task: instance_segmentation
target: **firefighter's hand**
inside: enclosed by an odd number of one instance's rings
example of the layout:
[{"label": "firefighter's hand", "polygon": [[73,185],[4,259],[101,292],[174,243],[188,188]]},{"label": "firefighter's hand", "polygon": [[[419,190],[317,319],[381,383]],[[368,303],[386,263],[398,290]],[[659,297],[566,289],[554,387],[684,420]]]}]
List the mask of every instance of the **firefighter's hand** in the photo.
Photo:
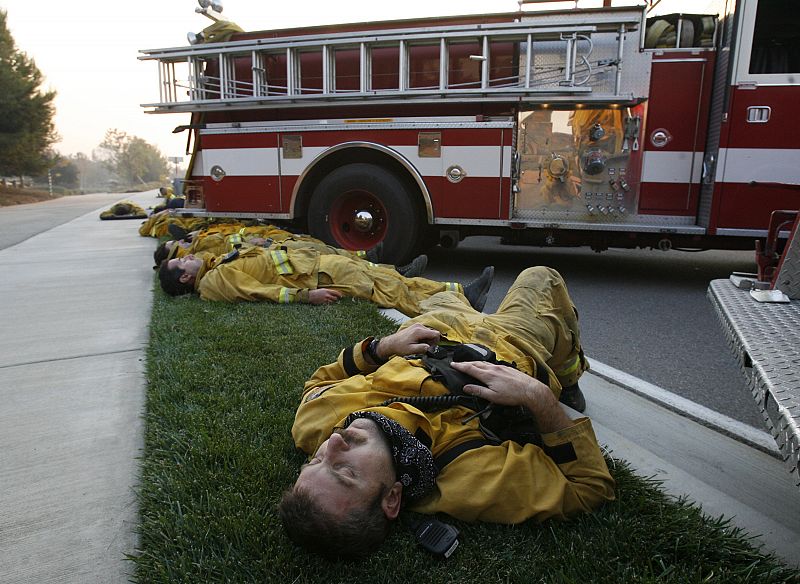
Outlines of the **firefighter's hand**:
[{"label": "firefighter's hand", "polygon": [[394,356],[402,356],[425,353],[431,345],[438,343],[441,334],[436,330],[417,323],[408,327],[400,330],[393,334],[381,339],[378,344],[376,351],[380,358],[387,360]]},{"label": "firefighter's hand", "polygon": [[481,381],[485,385],[466,384],[463,389],[465,393],[485,399],[494,404],[510,406],[522,406],[529,410],[537,421],[540,431],[544,433],[553,432],[570,426],[572,423],[568,416],[563,412],[550,388],[538,380],[514,368],[480,361],[472,362],[453,362],[452,367]]},{"label": "firefighter's hand", "polygon": [[334,303],[342,297],[342,293],[340,291],[324,288],[309,290],[309,303],[314,305],[329,304]]},{"label": "firefighter's hand", "polygon": [[548,387],[539,381],[514,368],[481,361],[461,362],[453,361],[452,368],[467,374],[482,382],[484,386],[468,384],[463,388],[466,393],[477,396],[499,405],[515,406],[526,405],[527,401],[534,399],[544,399],[538,394],[549,394],[552,398],[552,393]]}]

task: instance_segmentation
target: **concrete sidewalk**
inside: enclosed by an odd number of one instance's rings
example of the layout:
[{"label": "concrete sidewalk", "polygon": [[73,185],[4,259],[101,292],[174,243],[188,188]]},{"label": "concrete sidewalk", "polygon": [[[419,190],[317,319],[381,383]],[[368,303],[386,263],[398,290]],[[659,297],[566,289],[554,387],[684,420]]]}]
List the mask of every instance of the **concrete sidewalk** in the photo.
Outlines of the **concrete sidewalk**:
[{"label": "concrete sidewalk", "polygon": [[[0,302],[4,335],[0,335],[0,558],[0,582],[126,582],[132,565],[123,556],[135,550],[137,513],[135,491],[142,440],[144,397],[143,368],[151,301],[153,239],[138,237],[139,221],[99,221],[99,209],[0,251]],[[127,197],[145,206],[154,203],[153,192]]]},{"label": "concrete sidewalk", "polygon": [[[581,380],[581,386],[585,388],[588,406],[585,413],[591,418],[599,442],[607,446],[614,457],[626,460],[642,476],[653,477],[661,481],[666,491],[677,497],[684,495],[702,506],[704,512],[713,517],[724,516],[733,520],[733,524],[758,537],[753,545],[763,544],[762,552],[773,552],[789,565],[800,566],[800,494],[775,448],[773,455],[709,428],[680,413],[668,409],[595,375],[587,374]],[[765,431],[763,443],[774,442]]]},{"label": "concrete sidewalk", "polygon": [[[135,551],[137,511],[135,493],[142,444],[144,396],[144,356],[152,295],[151,255],[156,242],[137,236],[139,221],[99,221],[99,209],[0,252],[0,263],[4,276],[0,289],[4,335],[0,339],[0,568],[1,582],[127,582],[132,566],[123,557]],[[800,507],[797,494],[779,460],[590,373],[581,381],[600,441],[644,474],[662,478],[668,491],[699,501],[710,515],[733,516],[736,524],[761,537],[764,547],[796,565],[800,539]],[[153,192],[128,197],[146,206],[153,203]]]}]

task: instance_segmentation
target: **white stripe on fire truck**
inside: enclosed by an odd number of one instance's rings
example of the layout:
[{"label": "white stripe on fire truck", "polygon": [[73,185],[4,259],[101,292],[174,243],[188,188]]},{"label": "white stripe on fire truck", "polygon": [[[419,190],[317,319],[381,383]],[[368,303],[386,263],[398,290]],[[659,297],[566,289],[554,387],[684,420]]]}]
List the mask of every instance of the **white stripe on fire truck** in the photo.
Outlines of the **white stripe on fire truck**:
[{"label": "white stripe on fire truck", "polygon": [[[798,160],[800,160],[800,150],[796,149],[737,148],[728,149],[722,148],[719,152],[715,181],[729,183],[747,183],[751,181],[800,184],[800,172],[798,172]],[[703,152],[677,152],[645,151],[643,161],[642,182],[675,183],[700,183],[702,174]],[[691,173],[691,181],[687,180]]]},{"label": "white stripe on fire truck", "polygon": [[800,149],[721,148],[719,152],[719,157],[716,170],[716,181],[730,183],[747,183],[751,181],[800,184]]},{"label": "white stripe on fire truck", "polygon": [[[442,146],[441,158],[419,158],[417,146],[397,146],[392,148],[411,161],[423,176],[442,176],[451,165],[459,165],[466,173],[467,177],[487,177],[508,176],[511,147],[461,146]],[[209,176],[211,168],[216,165],[222,167],[227,176],[273,176],[278,175],[279,164],[278,157],[280,150],[276,148],[232,148],[228,149],[207,149],[198,154],[195,163],[195,175]],[[299,176],[316,156],[326,151],[327,147],[304,147],[302,159],[280,159],[280,168],[282,176]]]},{"label": "white stripe on fire truck", "polygon": [[701,179],[703,158],[703,152],[645,151],[643,156],[642,175],[641,182],[670,183],[699,183]]},{"label": "white stripe on fire truck", "polygon": [[218,165],[225,171],[226,176],[274,176],[278,174],[278,148],[249,148],[247,149],[208,149],[202,151],[202,157],[195,160],[195,167],[201,169],[201,176],[209,176],[212,167]]}]

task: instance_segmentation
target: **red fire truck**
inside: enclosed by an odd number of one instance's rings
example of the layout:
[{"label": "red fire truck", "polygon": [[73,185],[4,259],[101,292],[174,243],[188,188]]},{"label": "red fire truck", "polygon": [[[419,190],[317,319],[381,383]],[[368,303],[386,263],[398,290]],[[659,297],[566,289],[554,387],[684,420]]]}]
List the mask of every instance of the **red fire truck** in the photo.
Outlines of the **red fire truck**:
[{"label": "red fire truck", "polygon": [[611,247],[753,249],[753,239],[765,237],[771,211],[800,208],[800,118],[793,109],[800,99],[800,13],[793,0],[719,0],[718,13],[648,16],[648,6],[529,11],[522,0],[520,12],[246,32],[205,8],[215,22],[184,47],[142,51],[140,59],[158,61],[160,101],[143,105],[149,112],[191,114],[175,131],[188,130],[191,161],[184,186],[188,213],[291,221],[317,237],[348,249],[366,249],[383,240],[390,261],[400,262],[432,244],[454,245],[469,234],[501,235],[507,242],[537,245],[587,245],[598,251]]}]

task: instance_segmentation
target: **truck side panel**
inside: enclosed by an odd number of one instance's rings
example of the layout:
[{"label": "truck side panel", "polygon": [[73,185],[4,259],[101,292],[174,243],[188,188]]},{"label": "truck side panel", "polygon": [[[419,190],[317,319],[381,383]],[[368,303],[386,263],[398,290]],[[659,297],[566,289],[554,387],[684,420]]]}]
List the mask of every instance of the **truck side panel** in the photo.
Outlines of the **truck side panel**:
[{"label": "truck side panel", "polygon": [[703,154],[707,130],[705,121],[708,117],[715,53],[708,51],[689,52],[674,52],[656,55],[654,59],[643,144],[644,155],[639,212],[645,214],[696,216],[699,197]]},{"label": "truck side panel", "polygon": [[800,149],[797,138],[800,133],[800,119],[797,115],[797,105],[800,100],[800,51],[796,42],[800,19],[796,4],[790,0],[741,0],[737,6],[737,35],[732,41],[732,62],[727,115],[723,121],[712,211],[712,226],[719,235],[761,235],[766,233],[771,211],[778,209],[797,209],[800,205]]},{"label": "truck side panel", "polygon": [[[800,184],[800,150],[798,146],[800,123],[796,111],[800,93],[800,86],[736,87],[732,89],[727,138],[720,151],[715,198],[719,198],[716,227],[735,229],[766,229],[771,211],[775,209],[795,209],[800,207],[800,190],[789,186]],[[748,121],[748,118],[766,117],[766,121]]]},{"label": "truck side panel", "polygon": [[[203,179],[207,210],[217,212],[237,212],[293,214],[291,200],[299,179],[319,160],[335,149],[348,148],[354,151],[376,145],[391,150],[422,176],[429,193],[435,217],[462,219],[499,219],[508,217],[510,185],[511,129],[498,127],[481,128],[477,123],[468,128],[451,128],[428,125],[423,129],[358,129],[358,123],[352,123],[353,128],[318,131],[303,129],[296,132],[274,131],[252,127],[246,131],[218,128],[201,132],[198,149],[200,153],[193,175]],[[224,177],[218,181],[210,179],[214,165],[224,170]],[[426,139],[435,141],[433,152],[420,146]],[[349,162],[361,161],[356,153]],[[457,180],[450,180],[447,175],[456,176]]]}]

